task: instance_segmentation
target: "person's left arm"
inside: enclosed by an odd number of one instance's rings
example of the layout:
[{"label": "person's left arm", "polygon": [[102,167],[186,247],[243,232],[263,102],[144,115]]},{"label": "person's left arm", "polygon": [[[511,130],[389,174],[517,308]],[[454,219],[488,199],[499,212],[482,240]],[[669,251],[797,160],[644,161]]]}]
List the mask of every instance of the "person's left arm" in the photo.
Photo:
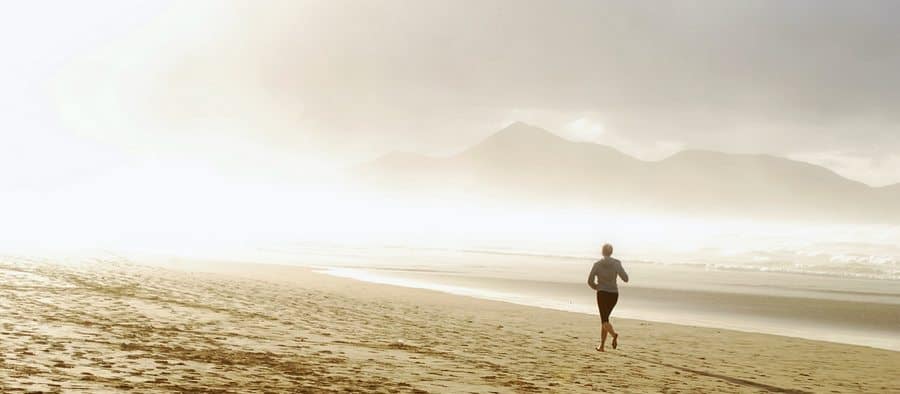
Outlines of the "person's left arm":
[{"label": "person's left arm", "polygon": [[629,277],[622,264],[620,260],[617,265],[617,269],[619,277],[625,282],[629,282]]}]

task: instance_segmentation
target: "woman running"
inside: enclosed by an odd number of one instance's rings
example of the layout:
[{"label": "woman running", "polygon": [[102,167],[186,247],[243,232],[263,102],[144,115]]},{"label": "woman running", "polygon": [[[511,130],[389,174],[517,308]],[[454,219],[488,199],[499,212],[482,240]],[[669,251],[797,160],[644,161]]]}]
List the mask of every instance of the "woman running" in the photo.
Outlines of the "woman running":
[{"label": "woman running", "polygon": [[615,350],[618,345],[618,334],[614,329],[609,320],[610,315],[617,302],[618,298],[617,276],[627,283],[629,279],[619,260],[612,258],[613,248],[611,244],[604,244],[602,248],[603,259],[595,262],[590,272],[588,279],[588,284],[592,289],[596,290],[596,299],[602,322],[601,338],[601,342],[595,349],[603,353],[608,333],[612,336],[612,346]]}]

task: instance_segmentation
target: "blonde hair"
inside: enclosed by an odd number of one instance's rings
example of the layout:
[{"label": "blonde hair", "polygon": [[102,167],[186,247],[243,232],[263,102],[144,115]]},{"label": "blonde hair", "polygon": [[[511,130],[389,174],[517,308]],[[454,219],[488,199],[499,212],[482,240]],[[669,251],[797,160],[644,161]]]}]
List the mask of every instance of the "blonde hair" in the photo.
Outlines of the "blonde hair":
[{"label": "blonde hair", "polygon": [[611,244],[607,243],[603,245],[602,249],[602,253],[604,257],[609,257],[612,255],[613,251],[613,247]]}]

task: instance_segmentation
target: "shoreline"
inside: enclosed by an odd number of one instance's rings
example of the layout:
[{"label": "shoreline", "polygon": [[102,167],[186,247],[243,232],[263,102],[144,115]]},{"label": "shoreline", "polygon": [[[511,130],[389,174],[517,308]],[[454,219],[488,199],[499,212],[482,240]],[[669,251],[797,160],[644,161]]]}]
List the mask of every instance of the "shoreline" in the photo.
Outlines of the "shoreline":
[{"label": "shoreline", "polygon": [[380,390],[407,392],[587,392],[599,390],[621,392],[699,391],[708,392],[900,392],[900,383],[892,378],[900,352],[769,335],[622,319],[613,320],[621,334],[619,350],[598,353],[592,349],[599,335],[598,319],[592,316],[331,277],[297,266],[174,259],[141,261],[109,260],[63,264],[39,261],[25,262],[0,260],[2,306],[11,313],[0,314],[0,339],[6,355],[0,364],[0,385],[3,390],[174,391],[242,392],[248,390],[318,392],[368,392]]},{"label": "shoreline", "polygon": [[[796,297],[774,296],[766,298],[756,295],[645,288],[631,286],[625,292],[632,296],[650,292],[663,293],[666,301],[653,301],[662,304],[661,310],[689,302],[711,304],[703,314],[694,314],[695,319],[679,317],[681,321],[668,316],[646,313],[639,315],[624,313],[621,301],[614,314],[621,318],[659,323],[666,323],[686,326],[729,330],[747,333],[759,333],[895,351],[900,351],[900,341],[896,340],[898,333],[889,332],[891,327],[900,327],[900,305]],[[446,294],[510,303],[517,305],[584,314],[594,316],[598,313],[589,296],[584,296],[581,303],[575,303],[557,294],[523,294],[509,283],[547,285],[525,280],[460,276],[442,282],[438,278],[445,276],[438,273],[396,272],[389,270],[335,267],[314,267],[313,272],[364,282],[436,291]],[[837,333],[835,328],[842,328],[843,319],[852,313],[863,313],[867,316],[875,315],[880,321],[867,330],[853,333]],[[735,315],[728,320],[720,316],[729,313],[729,307],[746,307],[735,300],[752,305],[758,314]],[[789,322],[777,320],[789,314],[806,317],[807,323],[798,328],[798,321]],[[747,323],[746,319],[755,318],[774,324]],[[770,305],[787,303],[789,307],[774,308]],[[631,299],[624,302],[643,303],[648,301]],[[549,283],[558,286],[566,286],[559,283]],[[813,316],[820,321],[811,321]]]}]

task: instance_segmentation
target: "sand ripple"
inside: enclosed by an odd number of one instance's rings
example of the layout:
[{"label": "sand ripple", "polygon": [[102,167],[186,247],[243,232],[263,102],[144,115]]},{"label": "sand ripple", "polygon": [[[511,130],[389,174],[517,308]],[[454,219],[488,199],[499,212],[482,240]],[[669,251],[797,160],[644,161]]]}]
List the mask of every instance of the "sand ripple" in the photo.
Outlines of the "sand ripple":
[{"label": "sand ripple", "polygon": [[623,334],[623,350],[600,355],[593,351],[597,320],[586,316],[443,295],[421,290],[391,288],[319,275],[295,268],[247,268],[242,279],[232,273],[193,273],[134,264],[122,260],[70,265],[9,257],[0,261],[0,392],[58,392],[80,390],[91,392],[390,392],[572,392],[585,391],[646,392],[900,392],[896,377],[900,356],[895,352],[777,337],[627,321],[618,323]]}]

